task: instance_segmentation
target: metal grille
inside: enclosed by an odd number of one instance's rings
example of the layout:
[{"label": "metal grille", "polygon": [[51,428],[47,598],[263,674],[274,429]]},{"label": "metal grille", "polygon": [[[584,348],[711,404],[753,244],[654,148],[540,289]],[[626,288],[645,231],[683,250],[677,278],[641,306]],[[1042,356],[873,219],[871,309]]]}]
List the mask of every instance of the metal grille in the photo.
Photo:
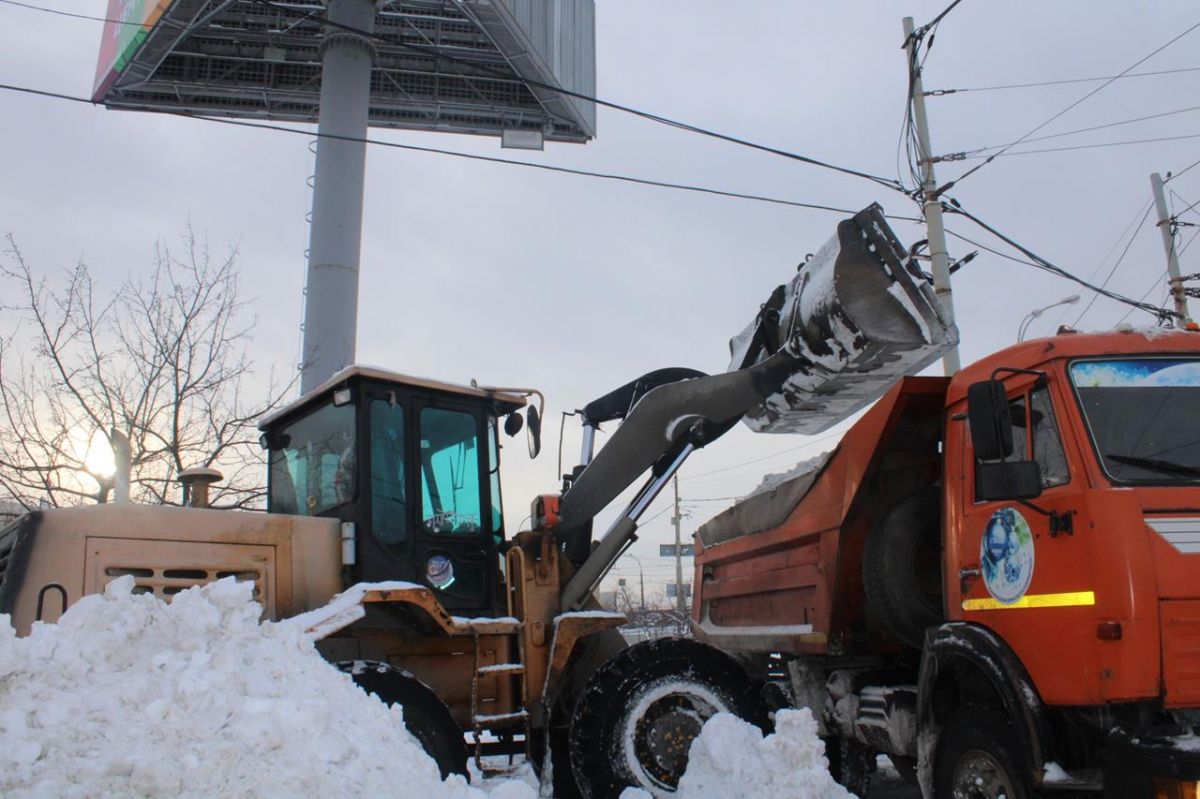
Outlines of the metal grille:
[{"label": "metal grille", "polygon": [[[554,84],[556,77],[542,73],[496,15],[481,7],[469,13],[457,4],[439,0],[393,0],[378,12],[375,28],[375,61],[371,80],[370,125],[386,127],[445,130],[494,135],[508,129],[543,131],[548,139],[581,142],[591,138],[593,123],[573,102],[547,89],[531,89],[521,77]],[[249,0],[176,0],[101,100],[110,107],[171,109],[202,114],[314,122],[317,114],[321,71],[320,44],[325,30],[319,19],[305,20]],[[294,11],[324,12],[321,3],[300,1],[289,5]]]},{"label": "metal grille", "polygon": [[184,590],[195,586],[207,584],[226,577],[234,577],[238,582],[254,582],[253,596],[256,601],[261,601],[263,589],[263,577],[259,570],[247,569],[158,568],[139,566],[109,566],[103,571],[108,579],[105,583],[122,576],[133,576],[135,580],[134,594],[153,594],[165,600]]}]

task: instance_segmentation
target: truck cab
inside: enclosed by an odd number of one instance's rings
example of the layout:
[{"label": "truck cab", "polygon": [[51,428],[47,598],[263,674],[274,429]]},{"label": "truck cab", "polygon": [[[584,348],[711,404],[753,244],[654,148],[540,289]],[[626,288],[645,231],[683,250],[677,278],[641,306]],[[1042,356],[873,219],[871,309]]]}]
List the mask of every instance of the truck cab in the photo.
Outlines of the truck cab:
[{"label": "truck cab", "polygon": [[[1154,728],[1185,733],[1200,721],[1200,413],[1200,337],[1193,333],[1128,333],[1095,335],[1068,334],[1034,341],[1001,351],[959,373],[948,387],[946,415],[943,567],[946,619],[989,632],[1009,651],[1051,719],[1069,719],[1078,736],[1055,735],[1053,760],[1087,770],[1101,769],[1106,763],[1087,749],[1118,728],[1150,738]],[[1153,779],[1121,766],[1104,777],[1110,795],[1148,795]]]},{"label": "truck cab", "polygon": [[[454,385],[356,365],[340,372],[290,406],[262,420],[262,444],[268,452],[268,513],[337,518],[342,525],[344,584],[403,580],[432,588],[442,606],[459,615],[497,615],[504,602],[499,547],[505,535],[499,471],[500,421],[514,416],[527,403],[523,394]],[[522,423],[518,415],[509,429]]]},{"label": "truck cab", "polygon": [[1052,790],[1103,791],[1109,797],[1193,797],[1200,774],[1200,360],[1200,333],[1156,330],[1060,335],[1009,346],[948,377],[905,377],[850,428],[833,450],[783,482],[745,498],[698,529],[693,627],[698,638],[741,659],[751,678],[769,682],[785,671],[783,696],[814,711],[839,777],[861,793],[875,753],[883,752],[920,782],[926,796],[1021,797]]}]

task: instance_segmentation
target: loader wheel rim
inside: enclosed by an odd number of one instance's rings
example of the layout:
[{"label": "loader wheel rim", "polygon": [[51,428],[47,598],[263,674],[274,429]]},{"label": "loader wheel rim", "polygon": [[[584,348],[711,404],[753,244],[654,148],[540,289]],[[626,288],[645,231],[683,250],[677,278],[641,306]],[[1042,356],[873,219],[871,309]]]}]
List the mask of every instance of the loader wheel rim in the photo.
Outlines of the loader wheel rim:
[{"label": "loader wheel rim", "polygon": [[956,766],[952,782],[954,799],[1015,799],[1018,795],[1015,790],[1010,776],[1004,767],[991,753],[978,749],[973,749],[963,753]]},{"label": "loader wheel rim", "polygon": [[725,703],[707,687],[694,684],[672,683],[646,691],[627,716],[623,736],[627,762],[634,774],[643,776],[656,788],[674,792],[685,770],[691,745],[708,719],[725,709]]}]

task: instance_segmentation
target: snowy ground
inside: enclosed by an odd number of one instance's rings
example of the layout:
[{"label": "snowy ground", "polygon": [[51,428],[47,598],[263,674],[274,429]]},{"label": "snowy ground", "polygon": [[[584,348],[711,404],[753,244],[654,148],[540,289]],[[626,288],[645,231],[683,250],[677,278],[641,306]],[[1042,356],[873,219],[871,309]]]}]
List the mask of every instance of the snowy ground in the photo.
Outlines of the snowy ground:
[{"label": "snowy ground", "polygon": [[[538,794],[531,770],[524,767],[507,779],[440,779],[437,768],[403,726],[400,708],[388,708],[319,657],[301,620],[260,623],[260,607],[250,600],[251,585],[229,579],[178,594],[169,605],[149,595],[133,595],[133,577],[113,581],[103,594],[81,598],[55,625],[37,624],[28,638],[17,638],[8,618],[0,615],[0,795],[17,799],[40,797],[193,797],[397,796],[443,799],[532,799]],[[710,720],[693,746],[690,766],[680,785],[680,799],[736,796],[754,799],[841,799],[849,795],[829,778],[811,714],[804,710],[778,713],[776,734],[764,738],[753,726],[724,713]]]}]

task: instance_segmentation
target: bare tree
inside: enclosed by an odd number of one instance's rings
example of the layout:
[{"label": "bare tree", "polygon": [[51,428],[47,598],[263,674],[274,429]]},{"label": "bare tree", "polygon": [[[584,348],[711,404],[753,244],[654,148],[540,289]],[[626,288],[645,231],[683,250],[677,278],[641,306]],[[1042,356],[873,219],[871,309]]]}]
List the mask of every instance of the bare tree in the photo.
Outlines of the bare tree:
[{"label": "bare tree", "polygon": [[108,500],[114,486],[114,464],[101,462],[127,440],[131,497],[136,502],[178,504],[182,496],[176,479],[181,469],[203,465],[220,469],[227,479],[213,489],[212,502],[217,507],[253,507],[262,503],[265,468],[254,422],[281,401],[292,385],[280,385],[271,377],[256,391],[247,349],[256,320],[239,294],[236,249],[215,263],[188,227],[179,255],[159,241],[150,276],[131,279],[106,296],[97,287],[83,263],[66,273],[57,287],[33,272],[10,234],[0,272],[9,285],[1,307],[4,332],[0,333],[0,493],[26,509]]}]

